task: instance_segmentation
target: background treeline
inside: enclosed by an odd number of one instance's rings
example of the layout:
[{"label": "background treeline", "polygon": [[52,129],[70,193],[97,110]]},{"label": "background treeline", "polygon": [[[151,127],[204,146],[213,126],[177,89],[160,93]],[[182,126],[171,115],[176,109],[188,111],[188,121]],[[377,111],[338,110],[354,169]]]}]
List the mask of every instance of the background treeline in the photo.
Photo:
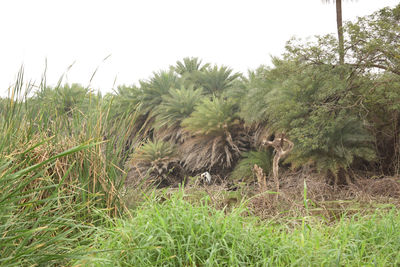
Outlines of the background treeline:
[{"label": "background treeline", "polygon": [[[399,126],[400,94],[399,82],[400,68],[399,31],[400,7],[392,9],[387,8],[345,25],[345,62],[340,64],[337,40],[334,35],[318,36],[309,42],[294,39],[287,42],[286,51],[281,57],[273,58],[273,67],[262,66],[246,75],[236,73],[228,67],[211,65],[196,58],[185,58],[167,70],[157,72],[147,80],[141,81],[138,86],[122,86],[112,97],[111,117],[118,118],[124,113],[135,114],[135,121],[128,149],[135,149],[130,160],[126,166],[129,171],[128,182],[138,182],[137,178],[145,174],[153,180],[169,184],[182,178],[182,168],[191,176],[205,170],[225,178],[246,178],[252,176],[251,167],[255,163],[262,164],[265,172],[270,173],[271,151],[262,145],[262,140],[271,140],[276,135],[284,135],[294,142],[294,149],[285,162],[294,169],[306,165],[316,168],[328,182],[351,183],[354,178],[353,171],[363,171],[366,176],[399,174],[400,162]],[[146,144],[140,147],[144,139]]]},{"label": "background treeline", "polygon": [[[273,151],[262,146],[262,140],[272,140],[275,135],[284,135],[294,142],[294,149],[285,162],[294,169],[305,165],[313,167],[331,182],[349,183],[353,177],[350,170],[368,171],[376,175],[399,175],[400,163],[399,124],[400,94],[399,6],[393,9],[387,8],[344,25],[345,41],[345,63],[341,64],[338,58],[338,44],[334,35],[318,36],[308,42],[293,39],[287,43],[286,52],[280,57],[273,58],[273,67],[261,66],[245,75],[234,72],[231,68],[203,63],[199,58],[185,58],[166,70],[155,72],[148,80],[143,80],[136,86],[119,86],[115,93],[102,96],[76,84],[61,86],[53,88],[42,85],[30,98],[21,100],[23,113],[29,123],[31,134],[44,130],[50,136],[62,131],[63,136],[76,136],[83,140],[90,139],[95,133],[97,138],[108,141],[107,146],[119,151],[111,153],[103,148],[107,156],[115,156],[119,167],[129,172],[126,183],[141,183],[144,179],[168,185],[183,181],[185,175],[194,175],[206,170],[224,179],[252,177],[251,166],[255,163],[261,164],[268,174]],[[2,107],[2,122],[7,124],[7,115]],[[10,105],[10,99],[1,99],[1,105]]]}]

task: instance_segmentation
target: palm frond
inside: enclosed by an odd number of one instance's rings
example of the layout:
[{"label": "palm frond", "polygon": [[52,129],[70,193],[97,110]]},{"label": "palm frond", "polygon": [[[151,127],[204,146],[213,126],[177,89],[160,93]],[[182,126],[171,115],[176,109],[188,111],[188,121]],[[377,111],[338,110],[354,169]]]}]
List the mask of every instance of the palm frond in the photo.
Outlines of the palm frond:
[{"label": "palm frond", "polygon": [[204,97],[200,103],[195,107],[195,111],[191,114],[189,118],[183,120],[182,125],[185,129],[194,134],[211,135],[220,135],[230,128],[229,127],[240,123],[237,114],[236,115],[237,107],[231,101],[222,99],[214,96],[213,98]]},{"label": "palm frond", "polygon": [[161,104],[155,109],[156,117],[156,127],[160,128],[164,126],[170,127],[177,124],[180,125],[181,121],[191,115],[202,96],[203,93],[201,89],[194,89],[193,86],[186,88],[182,85],[179,89],[172,88],[169,90],[169,94],[163,95]]},{"label": "palm frond", "polygon": [[143,91],[141,100],[142,108],[144,112],[150,112],[162,102],[162,97],[168,94],[171,88],[181,88],[179,79],[173,71],[161,71],[153,74],[155,75],[147,81],[142,81],[140,82],[142,93]]},{"label": "palm frond", "polygon": [[203,71],[198,78],[200,84],[204,89],[206,93],[217,95],[221,95],[223,91],[228,89],[232,87],[234,83],[234,81],[241,77],[241,73],[233,73],[233,70],[225,66],[217,67],[219,66],[213,66],[215,67],[210,67]]},{"label": "palm frond", "polygon": [[186,88],[182,85],[180,89],[175,89],[171,88],[168,95],[163,95],[161,104],[155,109],[154,113],[156,114],[155,127],[155,137],[166,141],[170,141],[176,143],[183,142],[185,134],[183,129],[181,127],[182,120],[189,117],[202,97],[202,92],[201,88],[195,90],[193,86]]},{"label": "palm frond", "polygon": [[202,60],[196,57],[184,57],[182,61],[178,61],[176,62],[176,66],[174,68],[175,72],[182,76],[189,73],[189,74],[194,72],[207,70],[206,69],[209,67],[209,63],[202,64]]}]

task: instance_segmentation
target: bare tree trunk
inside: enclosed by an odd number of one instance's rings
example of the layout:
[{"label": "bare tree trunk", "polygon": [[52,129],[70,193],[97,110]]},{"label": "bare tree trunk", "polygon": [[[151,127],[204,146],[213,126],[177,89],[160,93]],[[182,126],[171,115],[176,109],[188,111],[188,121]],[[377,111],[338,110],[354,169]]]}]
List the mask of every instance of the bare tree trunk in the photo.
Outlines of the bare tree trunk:
[{"label": "bare tree trunk", "polygon": [[344,35],[343,31],[342,14],[342,0],[336,0],[336,9],[337,29],[338,33],[339,51],[339,62],[342,66],[344,63]]},{"label": "bare tree trunk", "polygon": [[276,194],[277,192],[276,199],[278,198],[278,194],[280,185],[279,180],[279,163],[281,156],[281,154],[279,150],[276,150],[276,153],[273,160],[273,175],[275,186]]},{"label": "bare tree trunk", "polygon": [[266,177],[261,167],[259,167],[256,163],[253,168],[253,170],[257,178],[259,189],[260,192],[262,193],[266,191],[267,190],[266,181]]},{"label": "bare tree trunk", "polygon": [[[279,186],[280,188],[279,177],[279,163],[280,159],[286,156],[293,148],[294,144],[289,140],[284,137],[284,134],[282,134],[281,137],[277,137],[272,141],[263,140],[263,144],[265,144],[268,146],[272,146],[275,150],[275,155],[273,161],[273,176],[275,185],[275,189],[277,194],[276,196],[276,200],[278,200]],[[287,150],[284,150],[285,144],[286,143],[287,144],[286,149]]]}]

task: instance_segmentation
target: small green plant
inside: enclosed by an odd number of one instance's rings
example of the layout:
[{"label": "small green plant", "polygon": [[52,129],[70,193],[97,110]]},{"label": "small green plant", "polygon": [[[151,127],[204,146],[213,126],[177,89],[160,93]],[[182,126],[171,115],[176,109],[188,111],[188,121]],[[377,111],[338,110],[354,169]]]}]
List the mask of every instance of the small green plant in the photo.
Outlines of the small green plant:
[{"label": "small green plant", "polygon": [[173,144],[159,140],[149,141],[137,149],[132,155],[126,165],[128,171],[128,175],[126,179],[126,184],[129,186],[137,186],[143,184],[147,185],[151,184],[155,184],[161,187],[176,185],[183,181],[184,175],[181,167],[179,164],[179,159],[176,148]]},{"label": "small green plant", "polygon": [[253,168],[255,164],[262,168],[263,172],[267,175],[271,172],[272,168],[272,158],[273,158],[271,150],[260,150],[258,151],[254,151],[244,152],[241,159],[240,159],[230,177],[235,180],[242,180],[250,182],[256,180],[254,176]]}]

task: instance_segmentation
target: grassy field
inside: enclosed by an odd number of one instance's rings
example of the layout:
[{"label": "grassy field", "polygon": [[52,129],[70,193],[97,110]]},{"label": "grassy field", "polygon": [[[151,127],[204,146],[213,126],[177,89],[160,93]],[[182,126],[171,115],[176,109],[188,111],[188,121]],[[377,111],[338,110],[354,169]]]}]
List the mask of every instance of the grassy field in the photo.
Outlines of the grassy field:
[{"label": "grassy field", "polygon": [[170,194],[155,192],[142,196],[143,201],[130,211],[126,210],[121,216],[114,216],[113,209],[104,204],[104,199],[82,188],[83,184],[66,183],[66,178],[70,177],[74,164],[70,165],[59,181],[55,181],[45,173],[56,166],[60,159],[87,154],[98,144],[94,143],[75,147],[34,165],[25,166],[27,154],[45,144],[28,148],[20,154],[4,157],[0,165],[1,180],[0,219],[0,249],[2,266],[56,266],[60,265],[77,266],[395,266],[400,264],[400,214],[395,207],[363,215],[343,216],[332,222],[314,216],[282,217],[278,220],[261,220],[252,214],[245,200],[233,209],[215,209],[207,195],[201,198],[194,204],[190,204],[188,199],[199,197],[188,194],[182,189]]},{"label": "grassy field", "polygon": [[261,221],[253,216],[242,216],[248,212],[245,207],[239,207],[227,214],[222,210],[215,210],[207,204],[209,199],[203,199],[201,204],[194,206],[183,199],[183,192],[174,195],[168,200],[161,203],[155,199],[151,199],[133,212],[133,219],[113,220],[108,227],[93,236],[94,244],[90,251],[91,255],[75,263],[92,266],[397,266],[400,262],[400,213],[395,209],[363,216],[357,215],[342,218],[330,225],[314,217],[291,218],[287,223],[279,223],[272,221]]},{"label": "grassy field", "polygon": [[[95,144],[79,146],[57,155],[41,163],[15,171],[18,166],[12,166],[10,162],[2,161],[1,168],[0,233],[1,266],[59,265],[80,266],[395,266],[400,264],[400,214],[395,207],[364,215],[358,214],[350,216],[344,215],[332,223],[316,216],[283,217],[279,220],[261,220],[252,214],[245,201],[229,211],[214,208],[208,196],[203,197],[195,204],[191,204],[186,200],[191,197],[182,189],[172,194],[154,192],[145,196],[145,201],[119,218],[110,217],[110,210],[95,204],[94,200],[78,201],[87,192],[78,187],[64,185],[64,180],[55,183],[48,179],[43,174],[56,160],[92,148]],[[37,183],[32,188],[27,186],[33,182]],[[70,167],[64,178],[70,173]]]}]

